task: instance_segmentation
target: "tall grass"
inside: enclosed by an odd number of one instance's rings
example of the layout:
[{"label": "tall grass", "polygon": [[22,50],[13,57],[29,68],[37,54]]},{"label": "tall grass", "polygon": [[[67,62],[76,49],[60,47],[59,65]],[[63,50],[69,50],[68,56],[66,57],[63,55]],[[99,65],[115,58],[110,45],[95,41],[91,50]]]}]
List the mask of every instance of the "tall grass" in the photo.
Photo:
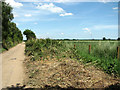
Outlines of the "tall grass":
[{"label": "tall grass", "polygon": [[[37,40],[31,40],[26,42],[26,47],[25,51],[26,55],[30,56],[32,61],[39,60],[43,59],[43,60],[56,58],[56,59],[60,60],[64,58],[78,59],[76,60],[86,63],[92,62],[91,63],[96,65],[97,66],[101,67],[104,71],[110,74],[114,73],[116,75],[120,75],[120,60],[117,60],[117,49],[118,43],[116,42],[109,42],[111,41],[104,42],[100,41],[96,42],[76,42],[60,41],[48,39],[41,39]],[[89,49],[89,45],[91,45],[91,52],[90,55],[88,51]],[[73,46],[75,45],[76,47]]]},{"label": "tall grass", "polygon": [[[117,59],[117,50],[118,42],[109,42],[111,41],[103,42],[102,41],[96,42],[86,42],[82,41],[84,42],[78,42],[74,43],[72,42],[68,42],[67,44],[71,43],[74,44],[71,46],[75,45],[76,47],[74,51],[75,52],[74,55],[75,55],[77,60],[81,60],[86,63],[91,62],[96,65],[100,67],[106,72],[110,74],[112,73],[117,74],[119,74],[120,76],[120,60]],[[91,45],[91,52],[89,55],[89,45]]]}]

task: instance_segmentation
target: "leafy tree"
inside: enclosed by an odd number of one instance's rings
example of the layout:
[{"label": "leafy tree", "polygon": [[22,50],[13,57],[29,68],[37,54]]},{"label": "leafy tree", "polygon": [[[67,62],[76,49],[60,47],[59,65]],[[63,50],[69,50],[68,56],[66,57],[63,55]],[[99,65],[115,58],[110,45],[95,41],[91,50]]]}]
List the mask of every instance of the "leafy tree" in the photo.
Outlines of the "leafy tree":
[{"label": "leafy tree", "polygon": [[107,40],[112,40],[110,38]]},{"label": "leafy tree", "polygon": [[2,19],[2,47],[8,50],[9,48],[19,43],[23,40],[23,37],[21,32],[17,27],[15,23],[11,21],[14,19],[12,11],[13,8],[8,4],[4,2],[6,1],[0,1],[1,4],[2,2],[2,7],[1,5],[2,9],[2,14],[1,13],[0,16],[2,15],[2,18],[0,18],[1,21]]},{"label": "leafy tree", "polygon": [[117,40],[119,40],[120,42],[120,38],[119,36]]},{"label": "leafy tree", "polygon": [[36,36],[34,32],[28,29],[27,29],[22,33],[25,35],[26,35],[27,40],[34,39],[36,39]]},{"label": "leafy tree", "polygon": [[0,43],[2,40],[2,3],[0,1]]},{"label": "leafy tree", "polygon": [[8,4],[7,4],[4,2],[2,2],[2,32],[3,30],[2,34],[2,38],[6,39],[9,32],[10,23],[13,18],[14,18],[12,12],[12,7]]},{"label": "leafy tree", "polygon": [[103,36],[103,40],[106,40],[105,36],[104,38]]}]

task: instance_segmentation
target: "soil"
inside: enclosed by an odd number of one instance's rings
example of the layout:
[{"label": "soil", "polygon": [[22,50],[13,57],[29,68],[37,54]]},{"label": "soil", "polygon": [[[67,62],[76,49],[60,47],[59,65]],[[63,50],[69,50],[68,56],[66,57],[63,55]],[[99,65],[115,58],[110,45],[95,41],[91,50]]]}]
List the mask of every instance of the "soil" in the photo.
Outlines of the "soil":
[{"label": "soil", "polygon": [[29,87],[27,88],[45,88],[43,89],[49,88],[50,90],[50,86],[52,88],[71,88],[84,88],[82,89],[89,88],[106,88],[112,85],[119,84],[120,86],[120,78],[114,78],[114,77],[109,75],[105,73],[101,70],[95,67],[96,66],[89,65],[85,65],[80,62],[79,62],[75,60],[68,59],[64,59],[60,61],[56,60],[56,59],[36,61],[30,61],[30,58],[27,57],[24,63],[25,63],[26,67],[26,73],[28,77],[26,78],[27,80],[25,84]]},{"label": "soil", "polygon": [[22,85],[23,84],[24,76],[24,69],[23,62],[25,58],[24,52],[25,48],[25,44],[23,43],[21,43],[7,51],[6,51],[1,54],[2,58],[2,88],[5,88],[9,86],[18,84],[18,83]]}]

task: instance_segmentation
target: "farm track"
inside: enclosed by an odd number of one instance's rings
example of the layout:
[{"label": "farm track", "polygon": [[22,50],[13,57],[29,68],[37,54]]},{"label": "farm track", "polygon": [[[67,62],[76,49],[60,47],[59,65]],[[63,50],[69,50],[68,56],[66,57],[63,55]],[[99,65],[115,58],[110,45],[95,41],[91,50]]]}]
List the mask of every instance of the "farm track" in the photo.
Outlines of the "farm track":
[{"label": "farm track", "polygon": [[115,84],[118,83],[120,84],[120,79],[117,79],[107,74],[100,70],[95,68],[94,66],[88,65],[89,66],[84,65],[81,63],[75,60],[67,59],[65,59],[61,61],[57,61],[56,59],[52,60],[39,61],[35,61],[33,62],[29,61],[29,58],[26,58],[25,62],[26,66],[26,74],[28,75],[26,85],[33,88],[37,88],[50,89],[52,90],[54,88],[60,89],[63,88],[67,88],[67,89],[71,87],[75,89],[76,88],[105,88]]},{"label": "farm track", "polygon": [[24,43],[20,43],[22,44],[19,44],[16,46],[12,48],[8,51],[6,51],[1,54],[2,58],[2,65],[1,63],[2,67],[2,88],[5,88],[9,86],[14,85],[14,86],[18,83],[23,84],[24,76],[24,71],[23,62],[25,58],[24,52],[25,48],[25,44]]}]

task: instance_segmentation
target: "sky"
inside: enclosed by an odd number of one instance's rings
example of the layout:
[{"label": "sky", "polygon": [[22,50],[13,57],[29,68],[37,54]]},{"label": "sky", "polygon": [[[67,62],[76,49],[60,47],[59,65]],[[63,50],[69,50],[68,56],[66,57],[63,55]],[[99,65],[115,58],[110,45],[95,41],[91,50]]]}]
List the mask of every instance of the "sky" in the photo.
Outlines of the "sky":
[{"label": "sky", "polygon": [[[117,39],[118,37],[118,4],[117,0],[114,0],[114,2],[111,0],[98,0],[94,2],[86,0],[83,3],[83,0],[79,1],[81,0],[75,1],[77,0],[53,0],[55,1],[49,0],[30,0],[32,1],[24,0],[6,0],[7,3],[11,3],[10,4],[13,8],[14,19],[13,20],[17,25],[17,26],[22,32],[26,29],[30,29],[31,30],[36,34],[37,38],[42,38],[61,39],[101,39],[104,37],[113,39]],[[24,35],[24,39],[26,39],[25,37]]]}]

